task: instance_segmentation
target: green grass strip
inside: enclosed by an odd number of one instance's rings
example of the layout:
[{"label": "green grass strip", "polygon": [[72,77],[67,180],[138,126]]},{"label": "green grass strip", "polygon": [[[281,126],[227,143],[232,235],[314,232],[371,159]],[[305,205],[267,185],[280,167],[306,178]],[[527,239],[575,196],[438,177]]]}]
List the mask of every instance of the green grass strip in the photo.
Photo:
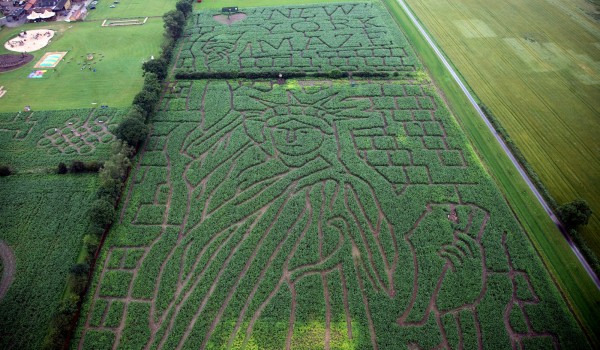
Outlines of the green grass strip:
[{"label": "green grass strip", "polygon": [[600,329],[600,320],[596,317],[600,300],[600,293],[570,250],[569,246],[511,163],[508,157],[502,150],[460,89],[431,48],[421,36],[395,0],[382,0],[398,24],[405,32],[438,88],[442,91],[447,103],[474,147],[486,168],[500,187],[510,206],[517,216],[552,275],[571,308],[595,347],[600,346],[600,340],[594,330]]}]

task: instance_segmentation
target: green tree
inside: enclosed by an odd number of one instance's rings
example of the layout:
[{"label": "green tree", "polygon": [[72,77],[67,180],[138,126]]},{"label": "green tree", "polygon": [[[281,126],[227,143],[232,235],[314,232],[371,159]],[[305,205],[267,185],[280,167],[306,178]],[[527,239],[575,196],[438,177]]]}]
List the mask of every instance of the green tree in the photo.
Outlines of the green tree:
[{"label": "green tree", "polygon": [[131,146],[135,147],[138,143],[146,138],[148,134],[148,128],[143,122],[136,118],[127,118],[120,123],[117,128],[115,132],[117,138],[126,142]]},{"label": "green tree", "polygon": [[192,12],[192,7],[193,9],[191,2],[188,0],[181,0],[176,3],[176,9],[184,14],[185,17],[187,18],[190,13]]},{"label": "green tree", "polygon": [[157,58],[159,59],[154,59],[144,62],[142,66],[145,75],[148,73],[155,73],[159,80],[164,80],[168,73],[168,62],[162,58]]},{"label": "green tree", "polygon": [[103,199],[99,199],[94,201],[91,207],[90,211],[90,215],[91,221],[95,224],[100,227],[104,227],[111,224],[114,220],[116,214],[114,207],[111,203]]},{"label": "green tree", "polygon": [[132,106],[129,112],[127,118],[131,117],[140,119],[141,121],[145,121],[148,115],[147,111],[139,105],[135,104],[132,104]]},{"label": "green tree", "polygon": [[163,15],[164,24],[164,28],[165,28],[168,36],[175,39],[179,38],[183,32],[183,30],[185,23],[185,15],[181,11],[173,10],[168,12]]},{"label": "green tree", "polygon": [[146,116],[150,114],[154,111],[155,106],[158,101],[158,96],[150,91],[142,90],[135,96],[133,102],[134,106],[136,105],[145,112]]},{"label": "green tree", "polygon": [[7,166],[0,166],[0,176],[8,176],[12,174],[12,170]]},{"label": "green tree", "polygon": [[87,275],[89,273],[90,267],[87,263],[79,263],[72,266],[71,265],[70,272],[73,274],[77,276],[83,275]]},{"label": "green tree", "polygon": [[65,163],[64,162],[60,162],[58,165],[58,171],[57,169],[58,174],[66,174],[68,171],[68,169]]},{"label": "green tree", "polygon": [[160,96],[160,92],[162,91],[162,85],[158,75],[153,73],[146,73],[144,83],[143,90],[147,91],[154,94],[158,97]]},{"label": "green tree", "polygon": [[575,229],[580,226],[587,224],[592,213],[591,209],[586,201],[582,199],[576,199],[571,202],[561,205],[558,209],[558,214],[559,218],[564,225],[569,229]]},{"label": "green tree", "polygon": [[112,180],[116,180],[120,181],[124,180],[128,169],[130,165],[129,157],[132,153],[132,149],[122,142],[114,144],[111,157],[105,162],[103,167],[100,171],[99,174],[102,185],[109,184]]}]

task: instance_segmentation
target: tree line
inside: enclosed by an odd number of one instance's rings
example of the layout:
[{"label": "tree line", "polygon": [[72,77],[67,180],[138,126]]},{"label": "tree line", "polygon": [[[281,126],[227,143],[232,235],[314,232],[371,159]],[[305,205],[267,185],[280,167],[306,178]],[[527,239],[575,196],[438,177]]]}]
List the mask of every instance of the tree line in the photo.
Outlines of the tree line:
[{"label": "tree line", "polygon": [[[163,14],[165,32],[160,57],[146,62],[142,66],[145,81],[141,90],[134,98],[132,105],[126,116],[118,125],[115,131],[118,141],[114,144],[110,158],[103,163],[74,161],[68,166],[62,162],[58,166],[56,172],[62,174],[71,173],[98,172],[100,184],[89,210],[90,227],[84,238],[82,250],[76,263],[70,269],[65,292],[53,319],[43,345],[43,349],[68,349],[70,339],[76,326],[83,298],[86,292],[93,274],[93,268],[103,241],[116,217],[116,207],[120,199],[131,165],[131,159],[148,136],[150,128],[148,124],[156,111],[163,88],[163,84],[168,75],[168,69],[177,41],[183,32],[186,20],[192,12],[192,0],[179,0],[176,4],[176,9]],[[10,174],[10,169],[5,169],[6,173]]]}]

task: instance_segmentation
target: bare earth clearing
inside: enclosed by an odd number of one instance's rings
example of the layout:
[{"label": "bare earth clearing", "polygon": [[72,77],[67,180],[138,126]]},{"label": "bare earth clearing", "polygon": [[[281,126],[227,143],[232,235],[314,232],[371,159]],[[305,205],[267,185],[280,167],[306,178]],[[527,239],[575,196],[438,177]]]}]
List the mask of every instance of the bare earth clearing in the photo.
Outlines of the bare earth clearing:
[{"label": "bare earth clearing", "polygon": [[0,281],[0,300],[2,300],[9,288],[14,278],[15,269],[16,263],[15,257],[11,249],[5,242],[0,240],[0,260],[2,260],[3,267],[2,274]]},{"label": "bare earth clearing", "polygon": [[5,48],[11,51],[22,52],[31,52],[36,51],[46,46],[51,40],[54,35],[54,31],[47,29],[41,29],[37,30],[31,30],[26,32],[22,32],[19,36],[13,38],[7,41],[4,45]]}]

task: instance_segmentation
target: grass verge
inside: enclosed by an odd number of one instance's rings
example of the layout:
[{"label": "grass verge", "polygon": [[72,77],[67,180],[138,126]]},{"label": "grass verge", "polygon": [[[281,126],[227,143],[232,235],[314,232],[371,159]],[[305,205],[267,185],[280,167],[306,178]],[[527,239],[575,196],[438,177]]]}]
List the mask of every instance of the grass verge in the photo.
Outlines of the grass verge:
[{"label": "grass verge", "polygon": [[600,341],[594,330],[600,329],[600,320],[596,317],[600,300],[600,293],[579,263],[561,234],[544,211],[494,139],[483,122],[474,110],[455,82],[426,42],[421,36],[395,0],[382,0],[398,24],[405,32],[432,77],[437,87],[442,91],[447,103],[487,169],[498,184],[508,201],[554,278],[567,301],[595,347],[600,346]]}]

